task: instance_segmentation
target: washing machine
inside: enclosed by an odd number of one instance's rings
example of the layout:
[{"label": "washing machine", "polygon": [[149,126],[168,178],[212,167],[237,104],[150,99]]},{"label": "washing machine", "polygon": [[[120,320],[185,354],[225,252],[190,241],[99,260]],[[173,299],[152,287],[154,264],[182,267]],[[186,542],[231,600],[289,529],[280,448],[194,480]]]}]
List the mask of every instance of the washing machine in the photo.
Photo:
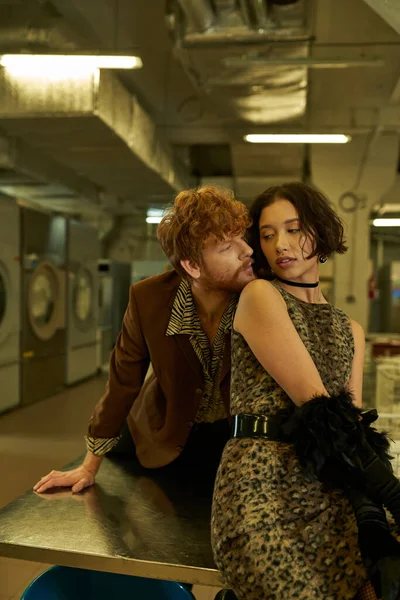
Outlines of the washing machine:
[{"label": "washing machine", "polygon": [[19,259],[20,249],[19,242],[20,238],[19,209],[14,199],[0,195],[0,329],[0,413],[15,407],[20,403],[20,266]]},{"label": "washing machine", "polygon": [[104,371],[108,371],[110,355],[120,331],[124,314],[128,305],[129,297],[129,291],[131,283],[131,264],[116,261],[108,259],[102,259],[98,261],[99,283],[99,315],[98,338],[98,358],[99,368]]},{"label": "washing machine", "polygon": [[66,244],[67,222],[63,216],[55,215],[29,208],[21,207],[21,289],[22,293],[21,342],[21,402],[25,406],[52,395],[63,389],[65,373],[66,319]]},{"label": "washing machine", "polygon": [[98,271],[97,267],[100,254],[100,244],[97,230],[81,222],[69,220],[67,229],[68,233],[67,252],[67,270],[68,274],[67,285],[67,340],[66,363],[66,384],[70,385],[93,375],[97,372],[97,338],[98,316]]}]

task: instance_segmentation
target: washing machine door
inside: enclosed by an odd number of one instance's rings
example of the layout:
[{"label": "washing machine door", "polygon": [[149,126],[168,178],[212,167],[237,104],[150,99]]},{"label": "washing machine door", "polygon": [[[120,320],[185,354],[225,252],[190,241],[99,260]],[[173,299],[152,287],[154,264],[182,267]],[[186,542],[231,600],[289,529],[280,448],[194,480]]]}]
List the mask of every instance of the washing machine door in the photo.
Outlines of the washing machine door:
[{"label": "washing machine door", "polygon": [[9,283],[6,271],[5,270],[4,266],[0,261],[0,343],[4,341],[5,337],[7,337],[7,323],[6,316],[8,308],[9,303],[8,292]]},{"label": "washing machine door", "polygon": [[62,318],[63,291],[61,283],[59,270],[50,262],[41,262],[35,269],[31,278],[28,290],[28,315],[30,324],[37,338],[43,341],[50,340],[63,325]]},{"label": "washing machine door", "polygon": [[[18,310],[14,296],[16,290],[13,290],[12,279],[10,272],[3,260],[0,260],[0,346],[8,339],[11,333],[17,333],[17,315],[15,314]],[[2,352],[0,347],[0,361]],[[10,348],[6,350],[8,355]],[[16,350],[16,354],[18,354],[18,350]]]},{"label": "washing machine door", "polygon": [[87,268],[83,266],[78,271],[74,279],[73,295],[72,300],[72,312],[76,327],[81,330],[84,331],[88,330],[93,324],[95,308],[95,283],[92,272]]}]

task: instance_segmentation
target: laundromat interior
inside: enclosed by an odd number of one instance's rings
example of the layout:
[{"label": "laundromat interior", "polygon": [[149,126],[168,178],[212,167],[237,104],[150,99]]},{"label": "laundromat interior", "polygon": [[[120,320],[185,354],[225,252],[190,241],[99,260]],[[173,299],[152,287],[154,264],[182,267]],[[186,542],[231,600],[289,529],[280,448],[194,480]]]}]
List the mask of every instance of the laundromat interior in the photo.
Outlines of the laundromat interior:
[{"label": "laundromat interior", "polygon": [[[208,185],[231,189],[237,198],[248,206],[267,187],[301,180],[323,192],[344,222],[349,251],[322,264],[320,282],[324,297],[362,325],[366,334],[363,405],[379,411],[378,427],[391,433],[394,470],[400,472],[400,1],[390,0],[0,0],[0,508],[22,497],[49,470],[62,468],[84,454],[87,422],[106,385],[110,358],[128,302],[130,285],[173,268],[157,241],[157,226],[165,209],[181,190]],[[7,535],[0,529],[0,600],[19,600],[31,580],[56,562],[44,549],[39,558],[7,551]],[[205,578],[191,590],[197,600],[213,600],[219,587]],[[104,56],[122,60],[100,62]],[[33,58],[53,58],[37,64]],[[69,498],[72,507],[81,500]],[[82,61],[61,62],[68,57]],[[77,557],[69,565],[79,567]]]}]

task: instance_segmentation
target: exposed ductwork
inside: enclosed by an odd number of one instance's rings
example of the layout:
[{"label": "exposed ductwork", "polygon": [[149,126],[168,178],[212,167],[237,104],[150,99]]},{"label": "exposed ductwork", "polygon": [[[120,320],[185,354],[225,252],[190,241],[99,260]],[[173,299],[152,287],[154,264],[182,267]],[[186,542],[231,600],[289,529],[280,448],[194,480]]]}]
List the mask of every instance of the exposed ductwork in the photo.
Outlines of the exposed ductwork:
[{"label": "exposed ductwork", "polygon": [[[190,185],[187,168],[178,160],[171,146],[159,135],[154,122],[135,97],[130,94],[113,73],[102,71],[90,78],[53,81],[51,77],[39,79],[18,77],[0,67],[0,125],[11,140],[16,138],[15,147],[27,149],[25,141],[32,145],[28,162],[34,161],[36,149],[41,165],[36,164],[30,176],[21,168],[21,156],[18,150],[18,164],[9,168],[8,189],[21,196],[61,210],[75,213],[97,211],[104,208],[117,213],[132,213],[135,209],[132,203],[146,203],[148,196],[156,194],[170,198],[172,193]],[[74,19],[65,19],[64,8],[69,15],[76,9],[68,2],[6,0],[5,4],[0,0],[0,54],[18,52],[78,51],[81,47],[102,48],[96,37],[89,35],[81,23],[75,23]],[[113,6],[99,2],[99,20],[108,24],[115,15]],[[110,11],[108,20],[101,10],[102,6]],[[52,163],[52,168],[46,168],[46,173],[41,172],[43,165]],[[71,191],[81,186],[86,189],[77,192]],[[92,202],[82,202],[83,197],[88,197]],[[69,182],[58,185],[61,171],[61,180]]]},{"label": "exposed ductwork", "polygon": [[211,0],[170,0],[167,6],[167,24],[172,31],[177,44],[187,48],[192,47],[200,47],[211,43],[218,44],[262,43],[288,40],[307,41],[310,37],[308,29],[309,12],[307,0],[297,0],[284,4],[262,0],[242,0],[237,1],[214,0],[213,4]]},{"label": "exposed ductwork", "polygon": [[78,43],[83,41],[67,27],[61,16],[50,2],[12,2],[8,0],[4,3],[0,1],[0,53],[27,50],[45,51],[49,48],[71,50],[77,47]]},{"label": "exposed ductwork", "polygon": [[[171,2],[167,21],[174,37],[176,54],[187,72],[198,88],[210,96],[225,123],[241,120],[258,124],[267,124],[301,117],[305,113],[308,76],[307,65],[296,65],[296,61],[306,60],[309,54],[310,33],[308,23],[308,0],[276,1],[265,0],[213,1],[176,0]],[[268,59],[274,63],[268,66]]]},{"label": "exposed ductwork", "polygon": [[262,0],[240,0],[240,6],[242,15],[247,26],[258,30],[267,28],[268,23],[268,12],[266,3]]},{"label": "exposed ductwork", "polygon": [[52,82],[44,78],[40,79],[14,77],[4,69],[0,69],[0,125],[13,137],[28,139],[33,146],[53,156],[55,160],[81,176],[122,199],[139,202],[151,194],[170,194],[190,185],[189,178],[185,167],[179,163],[168,143],[159,136],[155,124],[136,99],[130,95],[116,77],[108,71],[101,71],[91,77]]},{"label": "exposed ductwork", "polygon": [[65,36],[59,29],[54,27],[42,28],[27,26],[18,26],[10,28],[4,28],[0,26],[0,46],[3,53],[8,52],[14,49],[26,48],[30,48],[34,47],[35,49],[44,48],[68,49],[72,50],[76,48],[76,44]]},{"label": "exposed ductwork", "polygon": [[389,26],[393,28],[400,35],[400,5],[398,0],[364,0],[383,20],[387,22]]},{"label": "exposed ductwork", "polygon": [[213,8],[208,0],[178,0],[181,9],[185,16],[189,29],[196,32],[203,32],[212,27],[215,22],[215,14]]},{"label": "exposed ductwork", "polygon": [[50,157],[43,154],[32,148],[24,141],[0,136],[0,192],[16,198],[32,202],[53,210],[81,214],[86,212],[99,213],[105,208],[107,199],[99,188],[67,168],[59,164]]}]

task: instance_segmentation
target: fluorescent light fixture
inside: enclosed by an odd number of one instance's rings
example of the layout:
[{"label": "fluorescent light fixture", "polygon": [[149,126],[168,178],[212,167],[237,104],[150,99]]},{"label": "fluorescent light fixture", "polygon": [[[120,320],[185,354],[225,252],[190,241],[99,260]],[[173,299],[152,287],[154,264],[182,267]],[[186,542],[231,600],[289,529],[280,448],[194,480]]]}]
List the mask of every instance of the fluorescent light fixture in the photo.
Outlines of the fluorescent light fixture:
[{"label": "fluorescent light fixture", "polygon": [[156,224],[160,223],[163,217],[164,211],[164,209],[158,208],[149,208],[147,211],[147,215],[146,222],[152,224]]},{"label": "fluorescent light fixture", "polygon": [[244,137],[245,141],[252,143],[331,143],[342,144],[350,141],[352,137],[341,134],[249,134]]},{"label": "fluorescent light fixture", "polygon": [[373,220],[373,226],[379,227],[400,227],[400,218],[378,218]]},{"label": "fluorescent light fixture", "polygon": [[31,54],[5,54],[0,56],[0,66],[5,67],[12,75],[24,75],[48,77],[55,73],[59,73],[70,74],[74,76],[83,75],[94,72],[98,69],[130,69],[141,68],[143,65],[141,59],[136,56],[102,55],[77,55],[73,54],[69,55]]},{"label": "fluorescent light fixture", "polygon": [[147,216],[150,217],[162,217],[164,212],[164,210],[159,208],[149,208],[147,211]]}]

